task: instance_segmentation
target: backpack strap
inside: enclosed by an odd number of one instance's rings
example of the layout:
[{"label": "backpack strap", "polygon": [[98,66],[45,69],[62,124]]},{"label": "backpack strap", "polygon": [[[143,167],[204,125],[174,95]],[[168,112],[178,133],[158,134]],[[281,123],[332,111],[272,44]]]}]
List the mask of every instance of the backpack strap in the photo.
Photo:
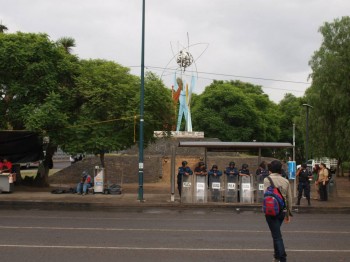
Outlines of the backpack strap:
[{"label": "backpack strap", "polygon": [[280,194],[281,195],[283,200],[285,204],[285,208],[286,206],[286,201],[283,195],[278,187],[276,187],[271,177],[269,176],[267,176],[268,180],[269,180],[272,187],[277,189]]},{"label": "backpack strap", "polygon": [[272,187],[275,187],[274,183],[270,176],[267,176],[268,180],[269,180]]}]

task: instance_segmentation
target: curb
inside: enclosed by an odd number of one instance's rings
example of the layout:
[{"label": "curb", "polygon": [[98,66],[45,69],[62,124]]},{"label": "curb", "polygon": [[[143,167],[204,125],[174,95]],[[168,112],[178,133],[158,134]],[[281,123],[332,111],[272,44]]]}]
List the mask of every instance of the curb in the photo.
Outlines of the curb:
[{"label": "curb", "polygon": [[[261,205],[257,204],[224,203],[188,204],[184,204],[177,202],[159,202],[145,201],[141,202],[137,200],[126,203],[124,202],[109,203],[99,202],[71,202],[55,200],[54,201],[42,200],[0,200],[0,210],[17,210],[21,209],[30,210],[36,209],[37,210],[45,210],[90,211],[133,211],[138,212],[154,210],[173,211],[189,211],[194,210],[198,211],[202,210],[216,212],[218,211],[223,212],[232,212],[236,213],[247,212],[262,213]],[[299,206],[293,208],[293,214],[323,214],[327,213],[338,214],[350,214],[350,207],[329,207]]]}]

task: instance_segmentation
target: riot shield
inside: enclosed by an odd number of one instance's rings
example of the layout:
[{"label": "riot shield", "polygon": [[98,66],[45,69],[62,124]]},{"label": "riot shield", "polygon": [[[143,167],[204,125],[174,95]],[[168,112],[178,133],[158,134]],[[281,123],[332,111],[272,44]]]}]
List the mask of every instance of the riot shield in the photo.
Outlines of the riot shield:
[{"label": "riot shield", "polygon": [[221,181],[221,176],[217,176],[211,175],[209,177],[209,181],[210,195],[209,197],[211,202],[220,202],[222,199],[222,193],[221,195],[222,190]]},{"label": "riot shield", "polygon": [[249,176],[241,176],[240,179],[240,202],[243,203],[253,203],[253,190],[251,182],[251,177]]},{"label": "riot shield", "polygon": [[181,199],[181,203],[193,203],[193,175],[188,175],[190,176],[184,175],[182,177],[182,186]]},{"label": "riot shield", "polygon": [[194,202],[197,203],[206,203],[207,201],[207,176],[202,176],[196,175],[198,176],[195,176],[194,196]]},{"label": "riot shield", "polygon": [[264,186],[263,182],[264,178],[262,175],[260,175],[256,177],[256,182],[254,183],[255,187],[256,197],[256,202],[258,203],[262,203],[264,196]]},{"label": "riot shield", "polygon": [[230,203],[236,203],[238,199],[237,200],[238,188],[238,176],[236,175],[226,175],[225,188],[225,202]]}]

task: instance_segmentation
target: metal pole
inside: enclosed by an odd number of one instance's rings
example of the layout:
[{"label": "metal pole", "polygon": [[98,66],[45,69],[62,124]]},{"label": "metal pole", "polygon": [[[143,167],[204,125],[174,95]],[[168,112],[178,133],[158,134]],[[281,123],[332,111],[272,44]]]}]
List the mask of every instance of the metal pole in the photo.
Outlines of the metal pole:
[{"label": "metal pole", "polygon": [[[296,161],[295,158],[295,123],[293,123],[293,157],[292,161]],[[293,196],[296,197],[296,176],[293,181]]]},{"label": "metal pole", "polygon": [[139,184],[138,195],[138,199],[139,201],[143,201],[143,174],[144,162],[143,164],[144,158],[143,154],[144,140],[143,126],[144,120],[144,68],[144,64],[145,34],[145,0],[143,0],[142,7],[142,38],[141,59],[141,78],[140,99],[140,118],[139,139],[139,167],[138,176]]},{"label": "metal pole", "polygon": [[308,159],[308,151],[309,135],[309,108],[312,108],[312,106],[308,104],[304,104],[302,105],[306,107],[306,135],[305,156],[306,160],[305,158],[305,163],[307,163]]},{"label": "metal pole", "polygon": [[172,146],[171,151],[171,156],[172,154],[171,161],[171,202],[174,202],[175,200],[175,160],[176,162],[175,148],[176,147]]},{"label": "metal pole", "polygon": [[309,127],[308,129],[309,125],[309,107],[307,107],[306,110],[306,156],[305,154],[306,159],[305,163],[307,163],[308,159],[308,151],[309,135]]},{"label": "metal pole", "polygon": [[293,123],[293,159],[291,160],[295,161],[295,123]]}]

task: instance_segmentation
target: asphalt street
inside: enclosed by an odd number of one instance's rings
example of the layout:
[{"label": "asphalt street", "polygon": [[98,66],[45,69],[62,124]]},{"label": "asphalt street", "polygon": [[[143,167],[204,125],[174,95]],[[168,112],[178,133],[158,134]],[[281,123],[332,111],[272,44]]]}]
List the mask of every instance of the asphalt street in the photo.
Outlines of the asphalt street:
[{"label": "asphalt street", "polygon": [[[252,211],[238,212],[234,210],[225,210],[189,209],[183,210],[150,208],[148,209],[113,212],[14,210],[0,210],[0,228],[1,232],[0,245],[1,262],[30,261],[61,261],[121,261],[125,262],[148,261],[199,261],[203,262],[216,261],[272,261],[272,239],[263,215]],[[350,251],[350,228],[349,215],[343,214],[297,214],[293,218],[291,223],[283,225],[282,230],[289,261],[349,261]]]}]

